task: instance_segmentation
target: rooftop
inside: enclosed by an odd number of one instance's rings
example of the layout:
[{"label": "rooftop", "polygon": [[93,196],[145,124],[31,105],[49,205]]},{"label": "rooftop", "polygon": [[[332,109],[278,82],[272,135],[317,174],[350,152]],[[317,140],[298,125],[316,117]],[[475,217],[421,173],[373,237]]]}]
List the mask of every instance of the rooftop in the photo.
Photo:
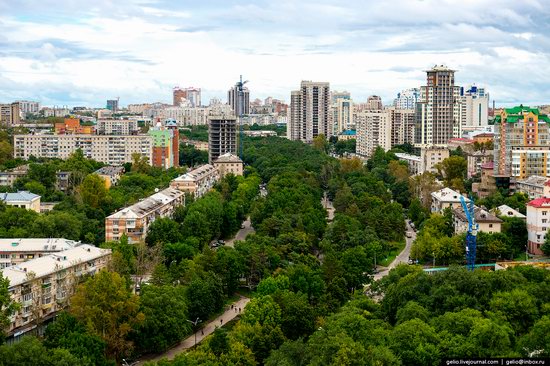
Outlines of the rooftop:
[{"label": "rooftop", "polygon": [[346,130],[342,132],[341,135],[355,136],[356,134],[356,130]]},{"label": "rooftop", "polygon": [[28,191],[20,191],[16,193],[0,193],[0,200],[4,201],[5,202],[23,202],[32,201],[38,198],[40,198],[40,196],[35,194]]},{"label": "rooftop", "polygon": [[533,200],[527,203],[527,206],[530,206],[538,208],[546,207],[550,207],[550,198],[542,197]]},{"label": "rooftop", "polygon": [[124,167],[122,166],[105,166],[95,171],[96,174],[103,175],[110,175],[108,176],[123,174],[124,172]]},{"label": "rooftop", "polygon": [[471,201],[466,197],[462,196],[460,193],[453,190],[447,187],[446,187],[442,189],[431,193],[431,196],[437,200],[441,201],[450,202],[460,202],[460,197],[464,197],[465,201],[467,202]]},{"label": "rooftop", "polygon": [[138,218],[146,216],[166,204],[171,202],[184,195],[184,192],[171,188],[168,188],[156,193],[128,207],[122,209],[109,216],[110,219],[121,218]]},{"label": "rooftop", "polygon": [[243,163],[241,159],[237,156],[233,154],[229,153],[225,153],[225,154],[219,156],[214,162],[215,163],[231,162],[236,163]]},{"label": "rooftop", "polygon": [[217,170],[213,165],[209,164],[204,164],[172,180],[176,182],[185,181],[193,181],[202,179],[205,176],[211,174],[215,171]]},{"label": "rooftop", "polygon": [[80,245],[81,243],[76,241],[60,238],[4,238],[0,240],[0,252],[37,252],[41,251],[52,252],[62,251],[73,248]]},{"label": "rooftop", "polygon": [[[550,122],[550,117],[544,114],[540,114],[539,109],[535,108],[531,108],[527,106],[520,105],[515,107],[509,108],[505,108],[504,112],[506,116],[506,122],[514,123],[524,119],[524,115],[531,113],[539,117],[538,118],[539,122],[543,121],[544,122]],[[494,121],[496,123],[500,123],[502,120],[502,115],[496,115]]]},{"label": "rooftop", "polygon": [[[474,210],[475,221],[478,223],[502,223],[502,220],[497,217],[486,210],[475,205]],[[467,222],[468,220],[462,208],[457,208],[453,210],[453,213],[460,221]]]},{"label": "rooftop", "polygon": [[505,205],[502,205],[497,207],[495,211],[498,211],[499,216],[511,217],[515,217],[524,219],[527,217],[515,209],[514,209],[509,206]]},{"label": "rooftop", "polygon": [[395,153],[396,157],[400,158],[401,159],[416,161],[420,162],[421,161],[421,157],[420,156],[404,153]]},{"label": "rooftop", "polygon": [[89,261],[102,257],[111,253],[111,249],[103,249],[87,244],[82,244],[80,246],[58,253],[45,256],[22,263],[18,265],[6,268],[1,271],[3,276],[9,280],[9,286],[12,287],[23,284],[29,280],[29,276],[32,272],[34,278],[40,278],[70,267],[82,262]]},{"label": "rooftop", "polygon": [[517,180],[516,184],[522,184],[542,187],[543,186],[550,181],[550,179],[545,177],[534,175],[532,175],[525,179],[519,180]]}]

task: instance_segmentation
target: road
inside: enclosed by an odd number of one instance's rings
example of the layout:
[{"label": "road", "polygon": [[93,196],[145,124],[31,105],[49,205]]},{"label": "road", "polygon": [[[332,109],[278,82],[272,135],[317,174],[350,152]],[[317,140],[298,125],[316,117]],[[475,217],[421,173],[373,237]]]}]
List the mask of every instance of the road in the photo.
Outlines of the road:
[{"label": "road", "polygon": [[378,280],[384,277],[389,274],[390,270],[394,268],[398,265],[402,263],[408,263],[408,262],[413,241],[416,239],[416,233],[410,226],[406,219],[406,231],[412,234],[410,239],[406,237],[406,245],[404,249],[397,256],[391,264],[387,267],[380,267],[380,271],[374,275],[374,280]]},{"label": "road", "polygon": [[243,241],[246,239],[247,235],[255,232],[255,229],[251,226],[251,222],[249,217],[247,220],[243,222],[244,226],[244,228],[239,230],[235,236],[235,237],[227,241],[225,245],[233,248],[235,240],[239,240]]},{"label": "road", "polygon": [[[159,361],[164,358],[169,360],[173,360],[177,354],[181,353],[187,349],[192,348],[195,343],[195,335],[197,344],[210,334],[214,332],[217,327],[225,325],[230,321],[239,315],[238,308],[242,309],[241,314],[244,310],[246,305],[251,299],[242,296],[239,300],[228,306],[225,312],[211,321],[199,331],[185,339],[173,348],[160,355],[154,356],[146,356],[132,365],[142,365],[146,362],[153,361]],[[232,304],[234,308],[230,308]],[[234,311],[236,307],[237,312]]]},{"label": "road", "polygon": [[327,212],[327,219],[330,223],[334,219],[334,215],[335,211],[333,204],[333,202],[329,199],[328,198],[326,191],[321,201],[321,202],[323,206]]}]

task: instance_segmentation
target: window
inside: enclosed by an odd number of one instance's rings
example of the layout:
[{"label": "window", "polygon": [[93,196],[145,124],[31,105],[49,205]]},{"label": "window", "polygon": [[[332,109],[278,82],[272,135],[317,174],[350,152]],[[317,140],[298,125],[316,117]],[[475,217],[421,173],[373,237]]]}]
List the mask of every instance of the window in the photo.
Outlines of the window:
[{"label": "window", "polygon": [[547,215],[547,211],[542,211],[542,215],[545,216]]},{"label": "window", "polygon": [[493,224],[489,224],[489,228],[492,228],[493,226]]}]

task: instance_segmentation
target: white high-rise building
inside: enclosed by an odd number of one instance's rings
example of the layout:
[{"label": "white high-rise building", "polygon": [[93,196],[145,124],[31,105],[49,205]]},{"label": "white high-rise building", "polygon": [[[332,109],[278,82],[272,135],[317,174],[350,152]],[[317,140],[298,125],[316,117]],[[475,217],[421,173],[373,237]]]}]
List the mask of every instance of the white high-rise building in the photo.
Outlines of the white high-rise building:
[{"label": "white high-rise building", "polygon": [[420,94],[420,90],[417,88],[412,88],[410,89],[406,89],[397,94],[397,98],[394,101],[394,107],[397,109],[416,109],[416,104],[419,98]]},{"label": "white high-rise building", "polygon": [[386,109],[390,112],[391,118],[391,146],[399,145],[407,143],[414,144],[414,130],[415,126],[416,114],[415,110],[411,109],[400,109],[393,107]]},{"label": "white high-rise building", "polygon": [[236,116],[246,115],[250,114],[250,93],[248,88],[243,87],[242,92],[240,94],[238,85],[236,85],[230,89],[229,88],[228,95],[228,104],[230,105]]},{"label": "white high-rise building", "polygon": [[446,146],[448,142],[451,138],[457,138],[461,136],[460,113],[460,86],[455,86],[454,73],[456,72],[442,65],[440,66],[434,66],[431,70],[427,70],[427,85],[421,87],[417,110],[417,117],[415,131],[415,145],[418,147],[437,146]]},{"label": "white high-rise building", "polygon": [[381,146],[386,151],[391,150],[391,137],[392,123],[390,111],[382,111],[365,111],[356,114],[357,120],[357,142],[356,153],[365,157],[370,157],[375,150],[377,146]]},{"label": "white high-rise building", "polygon": [[39,102],[31,101],[21,100],[15,102],[19,104],[19,106],[21,114],[25,117],[29,115],[31,115],[38,114],[40,110],[40,104]]},{"label": "white high-rise building", "polygon": [[291,91],[290,121],[290,125],[288,129],[288,137],[293,140],[300,140],[306,142],[312,142],[314,138],[323,133],[328,139],[332,134],[332,127],[330,124],[329,107],[330,103],[330,87],[328,82],[322,82],[302,81],[300,91]]},{"label": "white high-rise building", "polygon": [[460,121],[461,119],[461,127],[462,131],[482,128],[489,125],[488,124],[489,94],[486,93],[484,88],[473,85],[467,89],[461,88],[460,104],[461,112]]},{"label": "white high-rise building", "polygon": [[366,108],[368,110],[382,110],[383,108],[382,100],[380,96],[374,95],[368,96]]}]

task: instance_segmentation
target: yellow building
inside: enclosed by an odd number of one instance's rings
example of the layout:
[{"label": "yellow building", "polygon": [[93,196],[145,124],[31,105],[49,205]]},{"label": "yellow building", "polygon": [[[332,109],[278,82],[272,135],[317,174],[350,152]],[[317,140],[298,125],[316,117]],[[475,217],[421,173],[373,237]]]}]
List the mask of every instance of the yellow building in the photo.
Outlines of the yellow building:
[{"label": "yellow building", "polygon": [[28,191],[20,191],[16,193],[0,193],[0,200],[4,202],[6,205],[10,206],[23,208],[34,211],[40,214],[40,203],[41,197],[35,194]]}]

